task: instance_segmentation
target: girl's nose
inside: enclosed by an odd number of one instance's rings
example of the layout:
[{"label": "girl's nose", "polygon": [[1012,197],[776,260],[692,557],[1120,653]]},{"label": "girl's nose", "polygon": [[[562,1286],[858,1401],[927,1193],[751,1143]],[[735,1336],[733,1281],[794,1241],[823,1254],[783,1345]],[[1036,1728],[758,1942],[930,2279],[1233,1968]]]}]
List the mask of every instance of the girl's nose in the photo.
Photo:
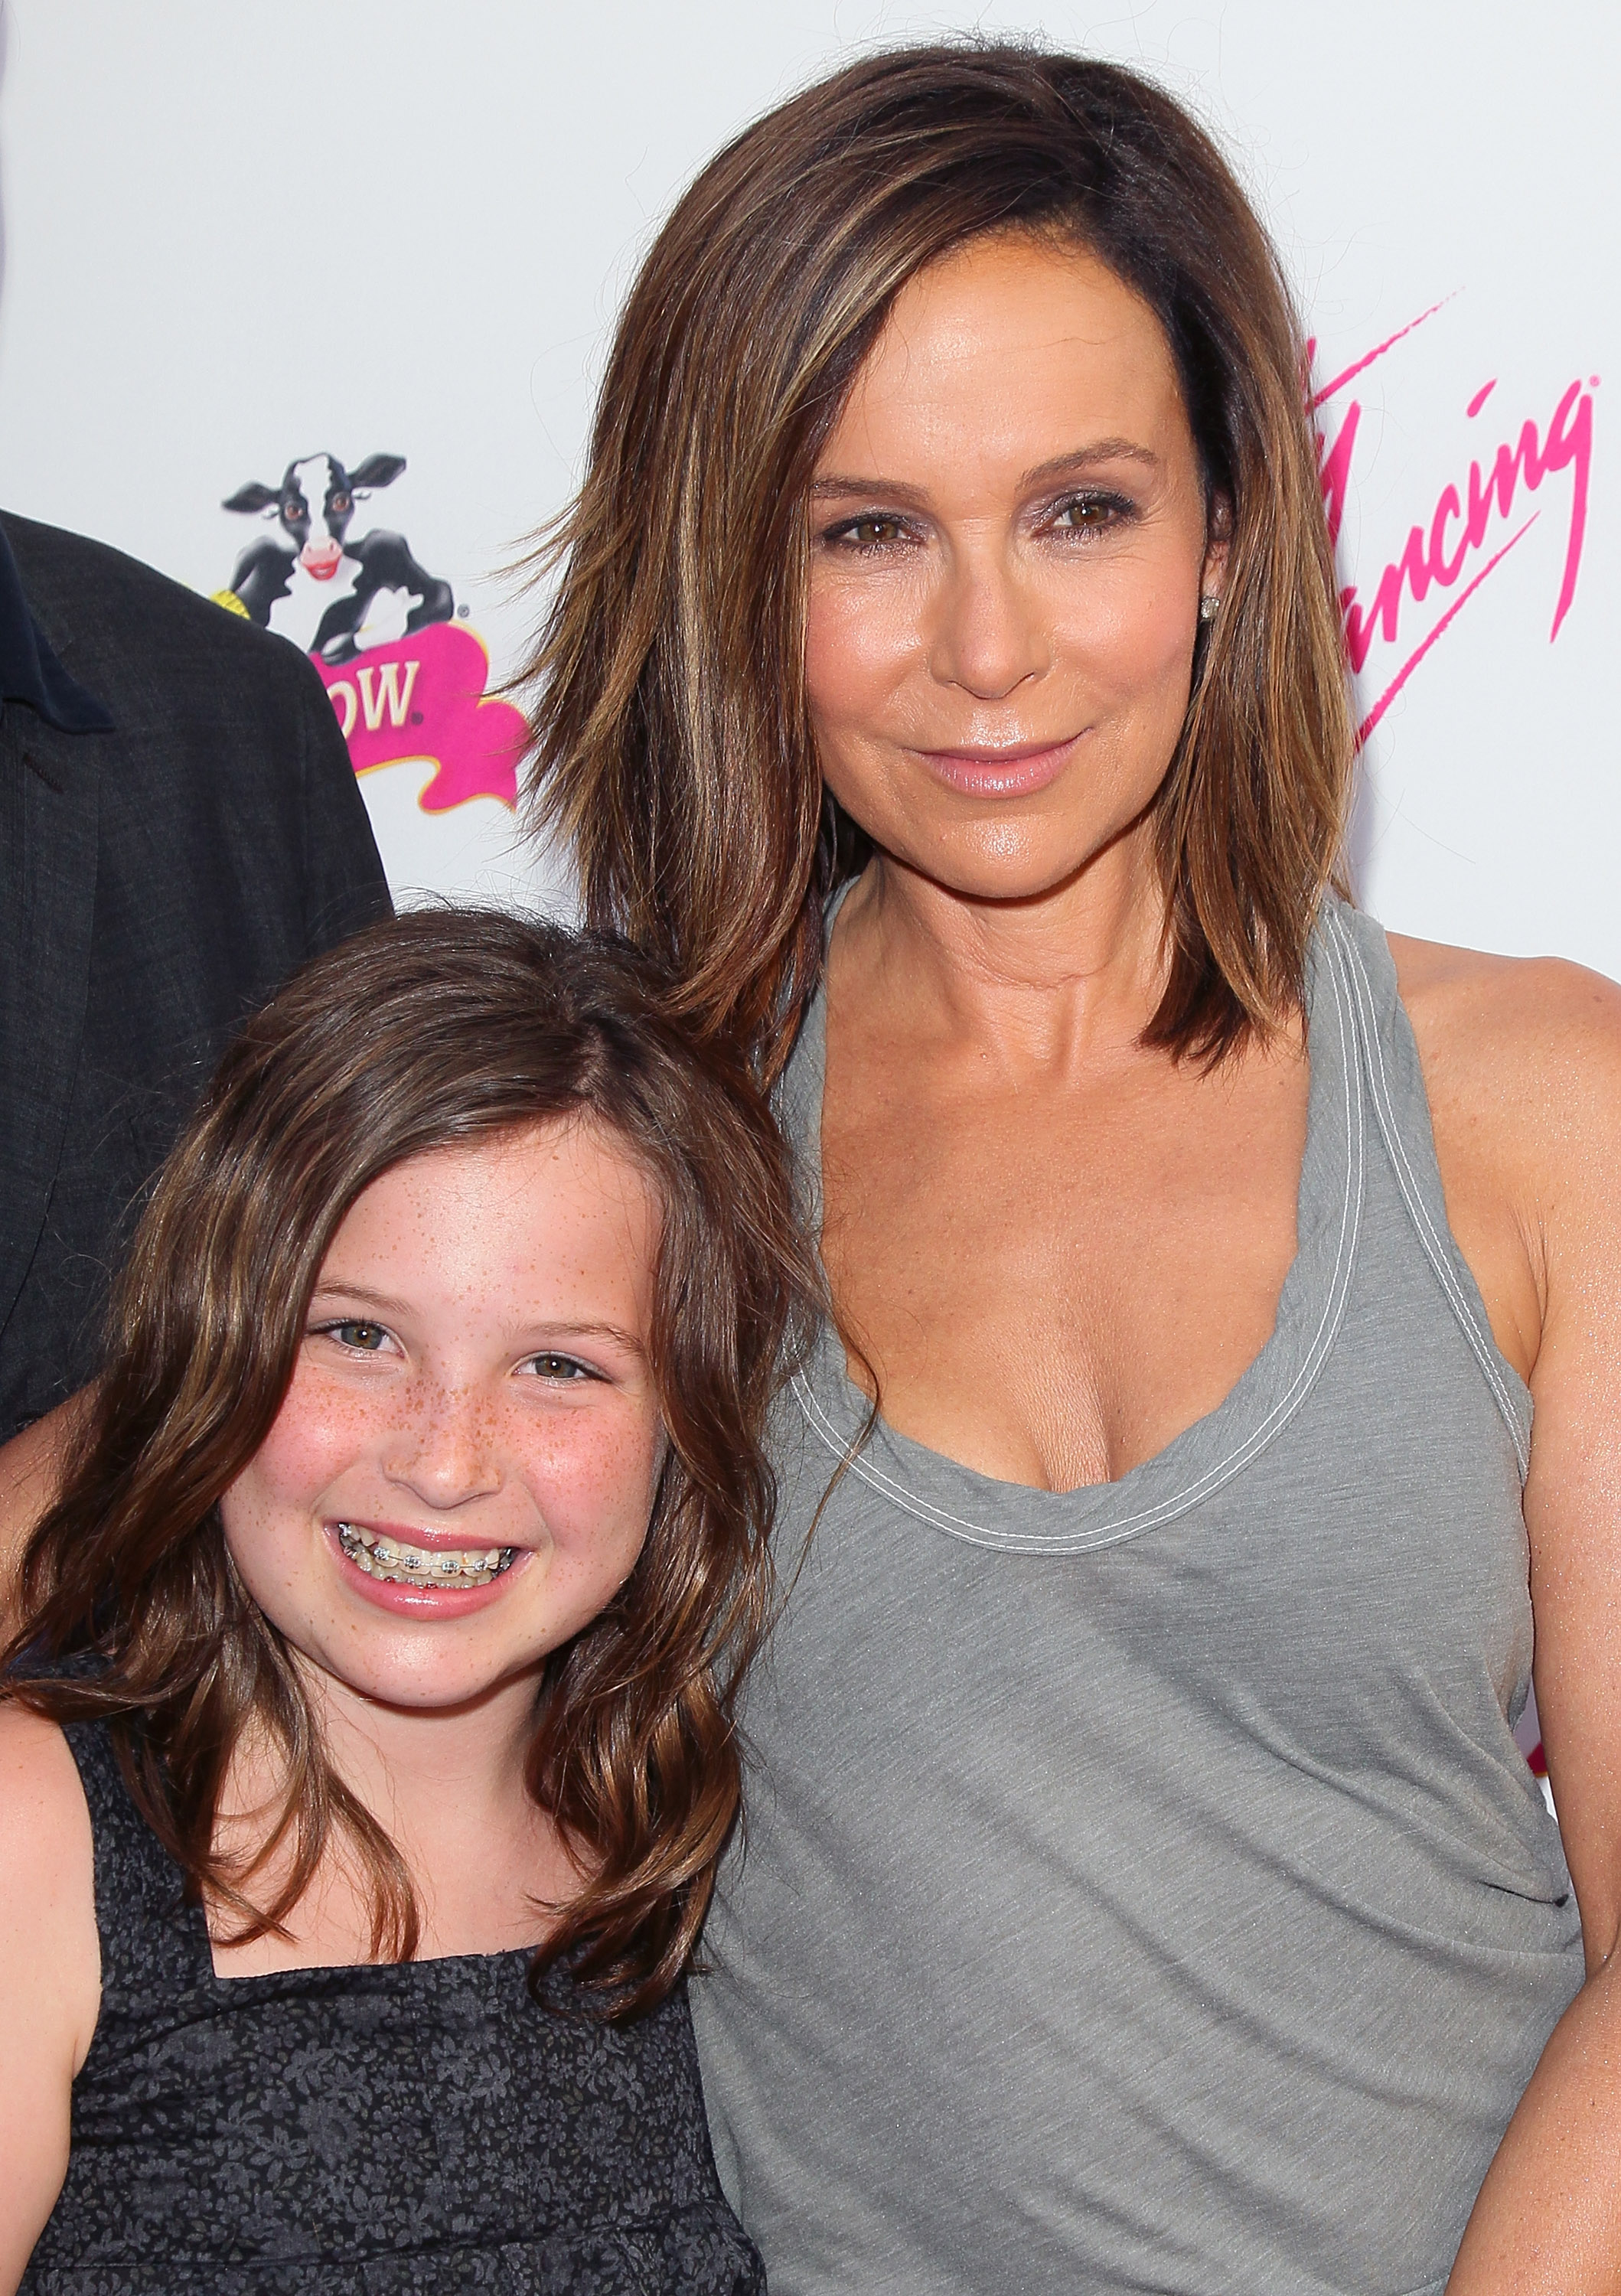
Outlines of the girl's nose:
[{"label": "girl's nose", "polygon": [[441,1389],[424,1398],[420,1412],[396,1433],[386,1461],[386,1472],[436,1512],[447,1512],[499,1489],[502,1479],[487,1406],[471,1391],[453,1392]]}]

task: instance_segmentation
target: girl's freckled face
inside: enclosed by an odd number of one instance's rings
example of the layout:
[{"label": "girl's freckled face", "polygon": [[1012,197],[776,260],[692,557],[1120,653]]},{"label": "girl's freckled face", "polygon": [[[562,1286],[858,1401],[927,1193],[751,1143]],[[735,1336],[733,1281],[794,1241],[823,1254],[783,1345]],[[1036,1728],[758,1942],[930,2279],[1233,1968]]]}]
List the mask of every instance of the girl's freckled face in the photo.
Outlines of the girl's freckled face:
[{"label": "girl's freckled face", "polygon": [[[393,1705],[455,1704],[528,1672],[601,1611],[629,1574],[645,1538],[665,1442],[647,1352],[660,1215],[652,1187],[621,1145],[592,1124],[554,1122],[487,1144],[435,1152],[394,1168],[365,1191],[342,1222],[323,1265],[293,1381],[268,1438],[221,1503],[227,1545],[251,1595],[304,1658],[353,1691]],[[460,1585],[440,1593],[376,1579],[344,1553],[340,1523],[392,1551],[452,1558]],[[475,1586],[487,1557],[512,1550],[512,1566]]]}]

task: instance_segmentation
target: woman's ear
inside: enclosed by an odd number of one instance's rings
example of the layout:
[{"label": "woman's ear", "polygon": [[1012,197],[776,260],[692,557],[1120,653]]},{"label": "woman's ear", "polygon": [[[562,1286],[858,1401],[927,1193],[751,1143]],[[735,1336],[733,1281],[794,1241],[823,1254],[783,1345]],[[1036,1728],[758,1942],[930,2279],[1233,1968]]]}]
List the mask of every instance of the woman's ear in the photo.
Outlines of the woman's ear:
[{"label": "woman's ear", "polygon": [[1224,586],[1233,522],[1232,499],[1224,492],[1213,491],[1209,497],[1207,522],[1207,545],[1201,569],[1200,596],[1219,598]]},{"label": "woman's ear", "polygon": [[1210,508],[1206,515],[1206,562],[1199,571],[1199,595],[1219,599],[1226,583],[1226,556],[1233,542],[1233,505],[1227,495],[1211,493]]}]

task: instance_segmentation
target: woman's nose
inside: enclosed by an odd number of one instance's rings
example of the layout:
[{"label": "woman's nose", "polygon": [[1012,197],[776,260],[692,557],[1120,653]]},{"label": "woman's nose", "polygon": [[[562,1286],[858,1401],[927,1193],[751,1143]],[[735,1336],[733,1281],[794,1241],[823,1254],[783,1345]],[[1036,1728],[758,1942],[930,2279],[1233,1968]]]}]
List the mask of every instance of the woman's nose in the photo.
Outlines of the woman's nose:
[{"label": "woman's nose", "polygon": [[386,1460],[386,1472],[436,1512],[448,1512],[499,1488],[502,1478],[487,1404],[473,1391],[440,1389],[422,1397],[419,1411],[397,1430]]},{"label": "woman's nose", "polygon": [[932,675],[939,681],[959,686],[980,700],[1002,700],[1030,677],[1041,676],[1051,665],[1051,637],[1037,594],[1019,580],[1014,570],[995,553],[963,557],[948,570],[937,594],[929,652]]}]

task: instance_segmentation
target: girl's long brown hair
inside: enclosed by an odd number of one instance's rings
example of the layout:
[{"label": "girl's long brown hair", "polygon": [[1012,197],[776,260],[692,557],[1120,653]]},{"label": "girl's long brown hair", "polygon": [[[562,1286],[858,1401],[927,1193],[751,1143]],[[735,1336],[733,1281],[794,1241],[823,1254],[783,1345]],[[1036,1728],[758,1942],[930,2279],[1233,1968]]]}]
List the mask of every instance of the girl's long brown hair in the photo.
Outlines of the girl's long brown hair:
[{"label": "girl's long brown hair", "polygon": [[1311,922],[1339,854],[1352,750],[1333,567],[1304,401],[1304,346],[1266,234],[1211,138],[1161,89],[1118,66],[1004,45],[945,45],[876,54],[811,87],[757,121],[703,170],[660,230],[625,307],[602,390],[587,475],[577,502],[536,545],[536,569],[561,578],[533,658],[532,819],[573,846],[590,922],[621,931],[670,966],[700,1022],[741,1035],[768,1078],[780,1070],[821,969],[823,903],[865,860],[865,839],[823,792],[802,679],[808,488],[821,447],[902,286],[925,266],[977,235],[1010,229],[1064,235],[1087,246],[1155,310],[1175,356],[1210,500],[1229,506],[1232,530],[1220,617],[1198,643],[1191,707],[1158,804],[1158,857],[1167,901],[1168,980],[1148,1038],[1178,1054],[1210,1059],[1300,1008]]},{"label": "girl's long brown hair", "polygon": [[[550,1658],[538,1701],[528,1783],[578,1856],[587,1879],[547,1939],[534,1975],[567,1953],[613,2015],[636,2014],[668,1990],[690,1956],[741,1794],[733,1699],[770,1611],[773,1480],[763,1447],[765,1414],[782,1370],[803,1343],[815,1279],[797,1234],[782,1150],[746,1066],[718,1045],[695,1046],[667,1015],[651,970],[622,946],[492,914],[423,912],[374,929],[317,960],[245,1028],[157,1181],[114,1294],[102,1379],[67,1486],[29,1545],[21,1571],[25,1623],[0,1660],[0,1691],[58,1720],[106,1718],[135,1801],[199,1899],[205,1892],[233,1911],[244,1940],[284,1924],[338,1833],[373,1884],[374,1956],[408,1959],[419,1940],[414,1893],[394,1845],[331,1768],[298,1661],[243,1588],[225,1548],[217,1503],[268,1434],[291,1381],[319,1272],[338,1225],[364,1187],[403,1160],[554,1120],[590,1120],[616,1136],[651,1179],[662,1210],[650,1354],[669,1446],[646,1542],[634,1570],[607,1611]],[[285,1765],[277,1820],[245,1868],[216,1852],[217,1804],[233,1751],[247,1730],[265,1731]],[[286,1879],[257,1890],[280,1853]]]}]

